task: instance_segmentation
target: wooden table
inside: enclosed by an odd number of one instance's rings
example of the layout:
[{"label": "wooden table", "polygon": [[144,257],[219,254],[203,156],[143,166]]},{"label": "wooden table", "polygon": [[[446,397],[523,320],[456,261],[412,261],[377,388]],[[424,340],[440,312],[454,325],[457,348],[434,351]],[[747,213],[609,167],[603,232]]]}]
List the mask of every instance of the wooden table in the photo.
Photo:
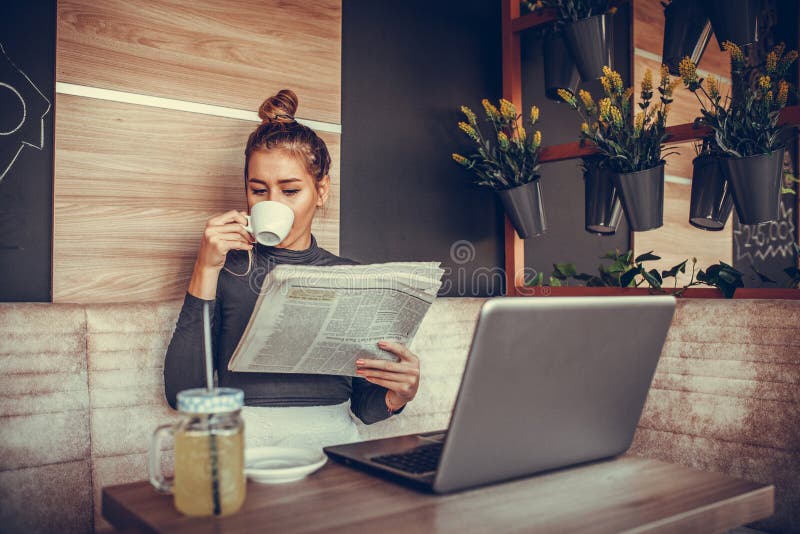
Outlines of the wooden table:
[{"label": "wooden table", "polygon": [[722,532],[771,515],[773,511],[773,487],[659,461],[627,455],[612,460],[593,463],[443,496],[424,494],[335,463],[330,458],[323,468],[303,480],[279,485],[264,485],[248,482],[246,503],[237,514],[224,518],[186,518],[174,509],[171,496],[157,494],[147,481],[103,488],[101,513],[118,529],[153,532],[355,532],[361,534],[376,532],[551,532]]}]

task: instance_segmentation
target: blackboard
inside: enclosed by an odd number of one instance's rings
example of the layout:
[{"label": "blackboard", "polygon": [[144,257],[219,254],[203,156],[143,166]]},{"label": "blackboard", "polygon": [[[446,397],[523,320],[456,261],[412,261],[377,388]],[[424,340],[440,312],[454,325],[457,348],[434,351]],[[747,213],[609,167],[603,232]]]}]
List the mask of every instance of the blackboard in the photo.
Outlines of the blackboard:
[{"label": "blackboard", "polygon": [[56,5],[55,0],[14,0],[3,3],[0,19],[0,301],[51,301],[53,184]]}]

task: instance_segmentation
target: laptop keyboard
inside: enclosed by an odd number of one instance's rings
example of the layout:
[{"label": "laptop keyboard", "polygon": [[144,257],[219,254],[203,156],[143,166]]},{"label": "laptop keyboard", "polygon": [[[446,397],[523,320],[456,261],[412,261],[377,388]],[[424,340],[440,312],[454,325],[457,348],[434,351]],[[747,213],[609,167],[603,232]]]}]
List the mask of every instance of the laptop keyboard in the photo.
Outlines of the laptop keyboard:
[{"label": "laptop keyboard", "polygon": [[415,447],[403,453],[383,455],[372,457],[371,461],[375,462],[403,471],[414,474],[419,474],[436,471],[443,446],[443,443],[433,443]]}]

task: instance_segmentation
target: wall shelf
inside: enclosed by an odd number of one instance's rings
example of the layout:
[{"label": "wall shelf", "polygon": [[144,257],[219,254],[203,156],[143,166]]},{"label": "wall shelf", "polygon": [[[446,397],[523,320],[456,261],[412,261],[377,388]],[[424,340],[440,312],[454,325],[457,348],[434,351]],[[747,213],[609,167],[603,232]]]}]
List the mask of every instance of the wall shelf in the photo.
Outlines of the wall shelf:
[{"label": "wall shelf", "polygon": [[[501,0],[502,72],[503,98],[510,100],[519,111],[523,109],[522,98],[520,33],[555,20],[556,14],[551,10],[538,14],[531,13],[520,15],[520,0]],[[631,288],[550,287],[548,292],[542,287],[532,288],[524,285],[524,240],[520,238],[506,214],[504,229],[505,248],[505,276],[507,296],[585,295],[605,295],[640,294],[647,289]],[[553,162],[579,158],[597,153],[597,148],[581,140],[569,143],[543,147],[540,156],[541,163]],[[699,127],[692,123],[673,125],[667,128],[668,137],[664,144],[680,144],[700,139],[710,133],[709,127]],[[763,298],[800,299],[800,290],[795,289],[757,288],[740,288],[733,298]],[[684,294],[684,298],[723,298],[717,288],[690,288]],[[781,113],[781,124],[800,125],[800,105],[786,107]],[[611,4],[619,5],[629,0],[621,0]]]}]

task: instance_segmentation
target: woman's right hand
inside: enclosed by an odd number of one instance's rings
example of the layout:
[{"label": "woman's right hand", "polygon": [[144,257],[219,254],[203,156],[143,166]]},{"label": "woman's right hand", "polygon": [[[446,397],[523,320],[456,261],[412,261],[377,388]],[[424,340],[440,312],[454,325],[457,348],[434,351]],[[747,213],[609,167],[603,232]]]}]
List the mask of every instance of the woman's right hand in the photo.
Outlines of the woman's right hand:
[{"label": "woman's right hand", "polygon": [[225,263],[227,254],[231,249],[246,250],[252,250],[254,239],[252,235],[243,227],[247,225],[247,220],[243,211],[232,210],[225,213],[212,217],[208,220],[204,230],[196,266],[204,270],[209,269],[220,271]]}]

